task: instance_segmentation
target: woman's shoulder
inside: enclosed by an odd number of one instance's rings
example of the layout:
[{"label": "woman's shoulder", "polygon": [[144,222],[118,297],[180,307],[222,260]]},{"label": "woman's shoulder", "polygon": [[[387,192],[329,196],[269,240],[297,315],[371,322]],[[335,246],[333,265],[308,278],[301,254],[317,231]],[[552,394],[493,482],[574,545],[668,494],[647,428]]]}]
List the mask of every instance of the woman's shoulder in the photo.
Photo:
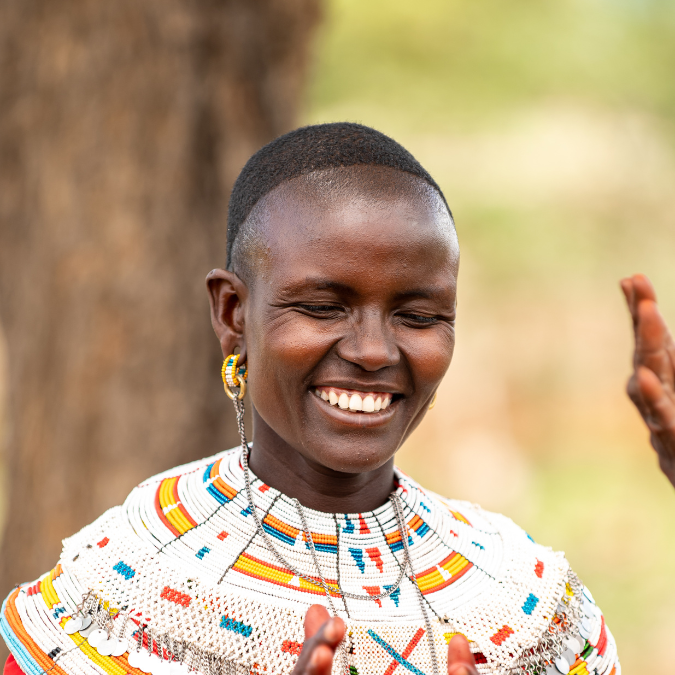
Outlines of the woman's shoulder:
[{"label": "woman's shoulder", "polygon": [[[489,511],[474,503],[448,498],[426,490],[428,501],[433,501],[447,510],[455,521],[453,527],[460,537],[472,542],[468,549],[477,548],[470,560],[484,571],[484,591],[454,616],[466,613],[458,630],[480,645],[479,656],[493,662],[504,662],[506,656],[501,651],[521,652],[522,665],[555,661],[556,668],[549,667],[551,673],[596,671],[616,675],[620,670],[615,641],[591,592],[573,571],[563,552],[537,542],[521,527],[505,515]],[[499,560],[490,568],[484,561]],[[520,647],[511,644],[516,639]]]}]

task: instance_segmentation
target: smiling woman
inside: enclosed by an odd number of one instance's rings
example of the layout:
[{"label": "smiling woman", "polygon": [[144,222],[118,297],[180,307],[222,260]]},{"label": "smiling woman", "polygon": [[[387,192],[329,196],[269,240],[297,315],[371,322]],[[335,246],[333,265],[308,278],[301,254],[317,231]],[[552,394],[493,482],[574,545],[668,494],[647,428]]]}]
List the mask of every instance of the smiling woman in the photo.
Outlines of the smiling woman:
[{"label": "smiling woman", "polygon": [[[350,675],[391,675],[399,667],[418,675],[447,673],[619,673],[615,644],[599,610],[562,555],[538,545],[507,518],[428,492],[394,467],[394,454],[422,420],[452,359],[459,251],[452,215],[437,184],[402,146],[372,129],[349,123],[302,128],[274,141],[250,159],[233,189],[228,224],[228,264],[207,276],[213,326],[223,350],[226,389],[234,400],[242,441],[241,447],[151,478],[133,491],[125,502],[65,542],[60,564],[38,581],[17,588],[6,600],[0,627],[21,670],[32,675],[51,669],[59,673],[205,673],[338,673]],[[248,399],[253,411],[253,443],[246,442],[242,408]]]}]

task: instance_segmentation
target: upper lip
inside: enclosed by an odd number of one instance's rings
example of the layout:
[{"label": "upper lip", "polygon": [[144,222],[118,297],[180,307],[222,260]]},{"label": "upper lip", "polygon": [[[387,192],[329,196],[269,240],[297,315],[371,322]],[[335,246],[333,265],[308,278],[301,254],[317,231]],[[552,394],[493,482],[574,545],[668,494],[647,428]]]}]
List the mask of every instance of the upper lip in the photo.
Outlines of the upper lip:
[{"label": "upper lip", "polygon": [[329,383],[320,383],[311,385],[316,388],[333,388],[366,393],[388,393],[394,395],[403,395],[400,389],[385,384],[377,383],[359,384],[351,382],[347,383],[348,382],[339,383],[334,381]]}]

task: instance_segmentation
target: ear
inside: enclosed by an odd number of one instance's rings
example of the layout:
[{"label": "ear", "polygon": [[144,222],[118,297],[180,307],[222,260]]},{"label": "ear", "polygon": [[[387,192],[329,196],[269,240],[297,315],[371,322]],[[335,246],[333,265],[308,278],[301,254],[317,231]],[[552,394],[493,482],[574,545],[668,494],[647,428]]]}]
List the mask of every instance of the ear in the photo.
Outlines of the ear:
[{"label": "ear", "polygon": [[220,343],[224,360],[238,348],[241,355],[239,363],[243,365],[246,361],[246,349],[244,329],[245,304],[248,297],[248,289],[245,283],[234,273],[221,269],[214,269],[207,275],[206,282],[210,302],[211,320],[213,328]]}]

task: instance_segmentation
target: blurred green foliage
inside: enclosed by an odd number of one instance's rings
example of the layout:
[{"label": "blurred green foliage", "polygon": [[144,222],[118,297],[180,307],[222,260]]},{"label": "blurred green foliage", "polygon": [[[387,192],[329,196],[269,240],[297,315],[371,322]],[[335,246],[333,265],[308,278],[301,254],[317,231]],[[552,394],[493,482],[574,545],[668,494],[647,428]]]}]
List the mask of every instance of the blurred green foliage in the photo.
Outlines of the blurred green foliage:
[{"label": "blurred green foliage", "polygon": [[426,129],[444,129],[449,122],[470,127],[489,118],[500,118],[526,103],[549,97],[576,97],[613,106],[636,106],[675,120],[675,4],[669,0],[562,0],[538,3],[524,0],[470,2],[466,0],[382,1],[334,0],[328,4],[327,21],[318,53],[318,72],[311,95],[312,107],[323,108],[354,103],[358,109],[369,103],[387,109],[398,122],[423,118]]}]

